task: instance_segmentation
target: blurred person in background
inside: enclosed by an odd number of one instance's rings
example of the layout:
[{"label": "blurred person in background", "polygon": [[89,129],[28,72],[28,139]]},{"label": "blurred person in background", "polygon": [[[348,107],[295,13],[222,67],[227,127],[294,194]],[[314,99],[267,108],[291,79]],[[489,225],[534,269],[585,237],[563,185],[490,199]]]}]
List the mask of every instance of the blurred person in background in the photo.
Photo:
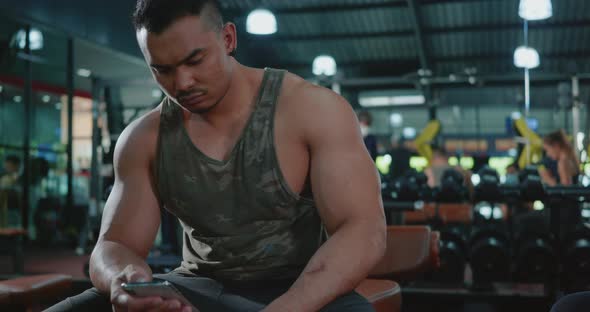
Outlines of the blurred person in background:
[{"label": "blurred person in background", "polygon": [[552,170],[550,165],[540,169],[540,174],[543,180],[543,182],[550,186],[563,185],[565,186],[570,185],[577,184],[580,171],[580,164],[574,148],[567,137],[566,133],[562,130],[559,130],[546,135],[543,140],[545,152],[550,159],[556,162],[556,169]]}]

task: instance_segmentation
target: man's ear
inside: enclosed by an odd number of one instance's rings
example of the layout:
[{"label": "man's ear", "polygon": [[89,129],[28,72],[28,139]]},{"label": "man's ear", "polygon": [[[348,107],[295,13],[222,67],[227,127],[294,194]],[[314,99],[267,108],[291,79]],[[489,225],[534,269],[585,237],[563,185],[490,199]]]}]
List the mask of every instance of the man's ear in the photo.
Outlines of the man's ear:
[{"label": "man's ear", "polygon": [[227,54],[231,56],[235,56],[235,52],[237,49],[237,36],[236,27],[234,23],[228,22],[223,26],[222,33],[226,51]]}]

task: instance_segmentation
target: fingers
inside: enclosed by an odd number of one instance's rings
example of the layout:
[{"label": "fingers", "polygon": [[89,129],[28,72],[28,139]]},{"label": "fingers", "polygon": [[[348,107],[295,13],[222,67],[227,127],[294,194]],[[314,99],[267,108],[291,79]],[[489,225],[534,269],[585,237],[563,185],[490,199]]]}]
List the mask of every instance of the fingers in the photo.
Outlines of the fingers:
[{"label": "fingers", "polygon": [[169,300],[164,300],[159,306],[149,310],[149,312],[181,312],[183,307],[183,305],[178,300],[172,299],[167,299]]},{"label": "fingers", "polygon": [[172,312],[193,312],[192,307],[184,305],[178,299],[165,299],[157,296],[147,297],[142,297],[134,296],[126,292],[121,286],[122,283],[144,282],[148,282],[152,280],[151,272],[146,272],[143,268],[131,265],[129,265],[113,279],[111,286],[111,301],[116,311],[122,311],[133,312],[137,311]]},{"label": "fingers", "polygon": [[122,283],[139,282],[146,282],[152,280],[151,275],[146,272],[137,266],[129,265],[112,280],[111,287],[111,302],[115,308],[115,311],[144,311],[152,309],[161,305],[164,300],[160,297],[136,297],[132,296],[123,290],[121,286]]},{"label": "fingers", "polygon": [[135,297],[128,295],[122,295],[121,298],[127,307],[130,312],[139,311],[144,311],[149,310],[156,309],[162,305],[163,301],[162,297]]},{"label": "fingers", "polygon": [[122,294],[115,298],[112,302],[114,306],[116,311],[126,311],[130,312],[141,311],[151,311],[152,309],[156,309],[162,305],[163,300],[159,297],[134,297],[127,294]]}]

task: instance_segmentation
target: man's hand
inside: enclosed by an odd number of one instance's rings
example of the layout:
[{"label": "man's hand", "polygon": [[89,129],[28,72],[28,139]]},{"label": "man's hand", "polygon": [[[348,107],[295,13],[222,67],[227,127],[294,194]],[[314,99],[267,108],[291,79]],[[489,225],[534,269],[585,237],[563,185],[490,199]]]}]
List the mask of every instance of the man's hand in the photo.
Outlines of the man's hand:
[{"label": "man's hand", "polygon": [[122,289],[121,284],[123,283],[142,282],[148,282],[152,280],[151,274],[136,266],[128,265],[123,271],[116,275],[111,284],[111,302],[113,305],[113,309],[115,312],[126,311],[130,312],[137,311],[145,311],[178,312],[192,312],[192,308],[184,305],[176,299],[163,299],[165,298],[155,296],[151,297],[136,297],[129,294]]}]

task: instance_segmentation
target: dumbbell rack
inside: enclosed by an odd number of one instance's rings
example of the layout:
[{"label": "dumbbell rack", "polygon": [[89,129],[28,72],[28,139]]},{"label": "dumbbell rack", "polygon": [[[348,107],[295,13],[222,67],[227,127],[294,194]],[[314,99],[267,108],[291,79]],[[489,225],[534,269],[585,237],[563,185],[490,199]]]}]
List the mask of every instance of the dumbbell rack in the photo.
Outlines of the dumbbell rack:
[{"label": "dumbbell rack", "polygon": [[[500,301],[505,302],[512,300],[521,304],[524,302],[530,303],[534,301],[533,306],[538,305],[541,300],[548,300],[543,284],[535,285],[531,284],[530,287],[515,287],[516,284],[508,283],[494,283],[499,288],[489,289],[476,289],[469,287],[465,288],[454,285],[444,285],[436,282],[422,281],[406,286],[403,290],[404,295],[409,301],[423,301],[425,297],[430,298],[434,301],[439,300],[445,300],[449,302],[481,301],[496,302]],[[388,200],[384,200],[384,208],[389,213],[399,213],[417,211],[423,210],[427,205],[434,204],[436,207],[436,214],[442,209],[441,204],[464,204],[468,201],[455,202],[415,201],[417,202],[407,201],[399,202]]]},{"label": "dumbbell rack", "polygon": [[[561,207],[556,207],[555,202],[590,202],[590,188],[575,186],[545,187],[542,183],[536,168],[527,168],[522,173],[520,186],[500,186],[498,176],[495,172],[488,167],[480,171],[481,182],[480,187],[475,187],[474,202],[529,202],[540,201],[544,202],[550,217],[550,232],[556,238],[561,237]],[[449,180],[446,184],[447,189],[442,188],[430,188],[426,186],[423,178],[414,178],[410,176],[401,182],[396,182],[393,192],[388,192],[384,197],[384,205],[387,214],[391,215],[395,212],[418,211],[424,207],[424,201],[436,203],[443,201],[465,202],[467,199],[459,192],[461,181]],[[555,299],[559,296],[561,288],[561,276],[558,269],[558,274],[555,274],[555,278],[546,281],[544,287],[546,296],[550,299]],[[560,255],[558,244],[555,244],[554,249],[558,266],[562,266],[563,260]],[[512,219],[508,223],[510,233],[514,232],[511,227]],[[509,215],[513,215],[513,211],[509,211]]]},{"label": "dumbbell rack", "polygon": [[[498,186],[498,190],[501,195],[495,202],[503,202],[511,200],[529,201],[531,202],[539,200],[545,203],[545,206],[549,213],[551,233],[555,238],[561,237],[561,212],[563,208],[555,205],[556,202],[561,202],[565,201],[578,203],[583,202],[590,202],[590,188],[578,186],[569,186],[547,187],[523,183],[523,186]],[[388,200],[384,200],[384,208],[390,214],[393,212],[398,212],[417,211],[423,209],[425,201],[406,201],[400,202]],[[556,299],[560,296],[562,280],[560,274],[556,274],[554,278],[545,282],[545,294],[552,300]],[[554,251],[556,256],[558,265],[562,265],[561,252],[557,243]]]},{"label": "dumbbell rack", "polygon": [[[548,209],[550,223],[551,233],[558,241],[562,238],[561,219],[561,214],[564,209],[570,209],[568,204],[564,206],[555,204],[566,202],[574,205],[590,201],[590,188],[579,186],[566,186],[546,187],[541,184],[540,179],[535,178],[531,179],[525,179],[521,186],[498,186],[500,193],[505,200],[512,199],[518,199],[529,202],[540,201],[544,203],[545,209]],[[556,276],[545,283],[545,293],[553,300],[557,299],[561,294],[561,279],[560,268],[558,268]],[[561,266],[563,262],[559,248],[559,244],[554,244],[554,251],[558,266]]]}]

